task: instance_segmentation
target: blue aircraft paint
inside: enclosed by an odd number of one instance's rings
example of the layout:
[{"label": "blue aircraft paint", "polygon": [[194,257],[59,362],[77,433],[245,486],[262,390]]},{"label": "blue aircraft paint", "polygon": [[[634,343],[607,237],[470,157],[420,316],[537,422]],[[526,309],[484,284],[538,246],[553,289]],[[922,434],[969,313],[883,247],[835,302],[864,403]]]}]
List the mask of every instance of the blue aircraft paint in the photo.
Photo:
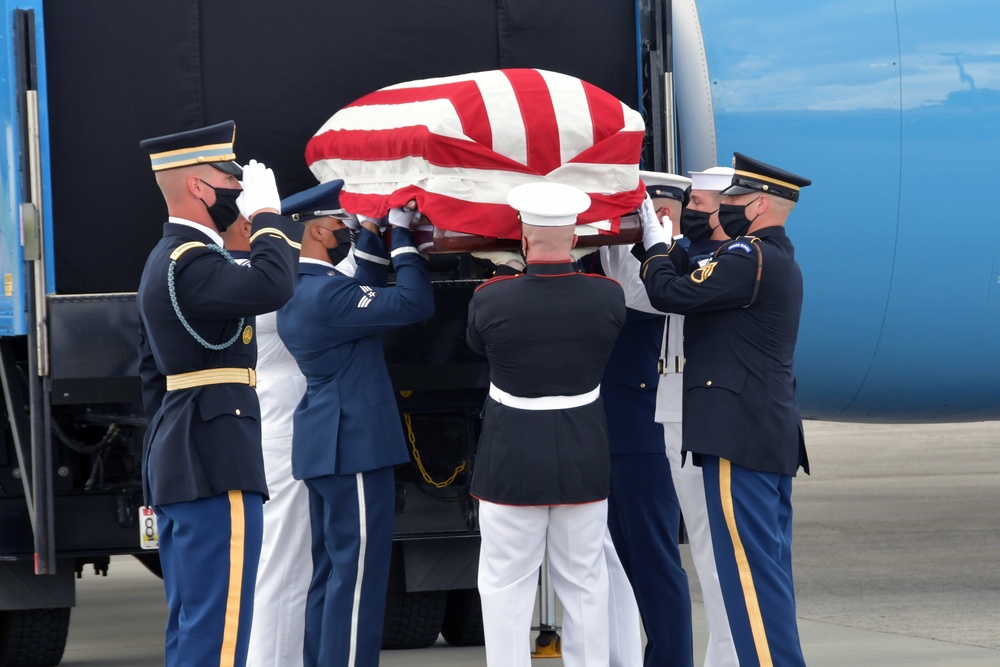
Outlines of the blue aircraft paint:
[{"label": "blue aircraft paint", "polygon": [[720,164],[726,164],[735,149],[813,179],[788,223],[804,275],[806,292],[796,365],[804,417],[860,421],[930,421],[1000,419],[1000,214],[988,196],[1000,175],[1000,33],[1000,4],[990,0],[974,0],[944,9],[940,4],[863,0],[817,3],[776,0],[763,12],[742,11],[724,0],[703,0],[698,3],[712,84]]}]

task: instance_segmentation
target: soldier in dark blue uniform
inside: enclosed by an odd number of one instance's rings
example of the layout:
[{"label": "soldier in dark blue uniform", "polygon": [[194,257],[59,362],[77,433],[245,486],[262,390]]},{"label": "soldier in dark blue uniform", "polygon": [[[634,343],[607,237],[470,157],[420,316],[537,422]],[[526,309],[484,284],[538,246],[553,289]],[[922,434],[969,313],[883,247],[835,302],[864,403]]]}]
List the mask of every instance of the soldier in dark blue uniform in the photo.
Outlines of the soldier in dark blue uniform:
[{"label": "soldier in dark blue uniform", "polygon": [[[253,607],[253,588],[261,542],[262,504],[267,494],[262,458],[259,404],[254,390],[256,353],[252,316],[278,308],[292,295],[301,226],[277,215],[278,198],[273,173],[253,160],[243,171],[233,160],[235,124],[231,121],[196,130],[145,140],[140,145],[149,152],[155,177],[166,201],[169,217],[160,240],[146,262],[137,296],[140,319],[140,366],[144,403],[149,422],[143,457],[144,493],[157,515],[163,576],[169,608],[165,650],[166,666],[244,665]],[[253,226],[250,267],[238,266],[225,252],[220,234],[240,213],[238,198]]]},{"label": "soldier in dark blue uniform", "polygon": [[304,479],[309,489],[312,526],[313,575],[306,607],[305,667],[370,666],[378,664],[390,562],[395,499],[394,466],[409,459],[381,341],[382,332],[426,319],[433,314],[434,300],[426,262],[413,245],[409,229],[415,212],[396,208],[388,213],[392,231],[391,261],[396,271],[396,286],[387,288],[390,258],[380,234],[380,221],[363,220],[354,253],[357,268],[352,278],[336,269],[351,249],[351,230],[330,213],[339,207],[336,192],[323,184],[283,201],[282,211],[306,222],[295,295],[278,313],[278,333],[307,379],[306,394],[294,412],[292,474],[297,479]]},{"label": "soldier in dark blue uniform", "polygon": [[[610,440],[612,484],[608,510],[608,523],[615,547],[634,590],[647,640],[643,662],[647,666],[691,667],[693,660],[690,590],[678,545],[681,511],[664,445],[664,425],[656,421],[659,401],[676,410],[675,422],[680,422],[680,399],[664,389],[666,365],[661,361],[668,349],[666,321],[683,319],[652,309],[639,277],[640,262],[629,251],[629,246],[609,246],[599,249],[600,272],[618,281],[623,287],[628,308],[626,321],[607,365],[602,382],[602,395],[606,410]],[[678,221],[689,191],[690,180],[680,176],[643,171],[639,174],[658,212]],[[659,393],[671,394],[660,401]]]},{"label": "soldier in dark blue uniform", "polygon": [[478,580],[482,603],[488,665],[499,667],[530,664],[528,641],[539,566],[547,553],[554,588],[564,607],[563,663],[570,667],[609,665],[608,582],[604,547],[610,479],[606,420],[599,389],[604,367],[626,315],[622,287],[608,278],[578,273],[570,257],[575,217],[589,206],[589,197],[577,189],[551,183],[534,183],[511,190],[507,201],[520,212],[528,265],[524,275],[499,277],[480,286],[470,303],[467,341],[473,350],[489,358],[491,383],[485,409],[471,492],[480,501],[481,551]]},{"label": "soldier in dark blue uniform", "polygon": [[802,276],[783,225],[808,180],[736,152],[732,185],[725,191],[718,218],[732,241],[724,244],[709,262],[695,269],[656,220],[647,202],[643,210],[644,241],[647,251],[641,274],[653,307],[686,315],[683,423],[683,451],[701,465],[714,552],[729,621],[740,665],[804,665],[797,629],[791,561],[792,515],[790,482],[800,466],[808,472],[800,412],[796,401],[793,361],[802,301]]}]

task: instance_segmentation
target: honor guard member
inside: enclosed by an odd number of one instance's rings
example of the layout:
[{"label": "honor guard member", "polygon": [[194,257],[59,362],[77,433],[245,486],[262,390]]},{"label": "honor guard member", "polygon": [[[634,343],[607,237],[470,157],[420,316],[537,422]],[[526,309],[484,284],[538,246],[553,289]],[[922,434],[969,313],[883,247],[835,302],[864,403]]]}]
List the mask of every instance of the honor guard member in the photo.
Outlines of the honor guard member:
[{"label": "honor guard member", "polygon": [[495,278],[479,287],[470,302],[467,340],[471,348],[489,359],[491,384],[485,406],[471,493],[480,500],[479,516],[482,539],[478,581],[482,602],[487,661],[492,667],[529,667],[530,659],[529,637],[539,566],[547,553],[554,590],[564,606],[563,662],[569,667],[609,665],[608,584],[604,539],[607,529],[607,498],[610,482],[606,419],[599,389],[604,367],[626,315],[622,287],[605,277],[577,273],[570,255],[577,215],[589,207],[589,196],[573,187],[552,183],[532,183],[512,189],[507,202],[520,213],[527,268],[523,275]]},{"label": "honor guard member", "polygon": [[802,278],[784,225],[808,180],[736,152],[732,182],[724,191],[718,218],[731,241],[723,244],[710,262],[687,273],[689,263],[657,221],[647,202],[643,210],[644,241],[648,253],[641,272],[652,306],[686,315],[683,420],[683,452],[702,468],[708,518],[717,570],[739,665],[804,665],[797,628],[791,561],[792,518],[791,481],[800,466],[808,471],[800,414],[796,399],[793,360],[802,303]]},{"label": "honor guard member", "polygon": [[[600,248],[600,271],[621,283],[628,308],[626,321],[607,365],[602,382],[602,395],[606,410],[610,442],[612,476],[608,510],[611,535],[635,594],[647,640],[643,665],[652,666],[691,667],[693,660],[690,588],[678,545],[681,510],[673,485],[670,465],[664,451],[664,425],[656,421],[664,377],[663,348],[667,340],[680,346],[682,316],[664,314],[651,307],[639,276],[640,262],[625,244]],[[681,221],[681,209],[689,194],[691,180],[677,175],[645,171],[639,173],[658,215]],[[676,430],[680,431],[680,397],[671,395],[665,409],[676,409]]]},{"label": "honor guard member", "polygon": [[[304,482],[293,478],[291,471],[293,413],[305,391],[306,381],[295,361],[278,336],[275,311],[256,316],[258,354],[257,365],[257,391],[261,412],[262,447],[269,500],[263,505],[263,539],[256,579],[254,612],[246,667],[264,667],[277,666],[300,667],[303,663],[303,642],[305,627],[305,608],[312,569],[311,546],[311,523],[309,519],[309,492]],[[222,234],[226,248],[239,264],[249,264],[251,225],[242,216]],[[344,181],[336,180],[327,185],[338,193]]]},{"label": "honor guard member", "polygon": [[734,172],[732,168],[718,166],[699,172],[690,172],[692,182],[689,200],[685,205],[679,224],[679,231],[688,241],[687,254],[696,265],[708,259],[729,238],[723,230],[718,218],[718,210],[723,198],[720,192],[730,184]]},{"label": "honor guard member", "polygon": [[[708,632],[708,643],[703,664],[707,667],[735,667],[739,665],[716,567],[707,513],[704,487],[701,468],[682,455],[682,422],[684,354],[684,315],[672,314],[668,316],[668,325],[659,362],[660,376],[657,400],[656,420],[664,425],[664,442],[674,488],[680,505],[703,600]],[[680,213],[679,229],[688,243],[686,250],[692,266],[705,263],[728,238],[722,230],[717,218],[717,210],[722,199],[721,190],[730,185],[734,170],[727,167],[714,167],[702,172],[691,172],[690,199]],[[671,211],[671,220],[677,220],[677,211]]]},{"label": "honor guard member", "polygon": [[[245,664],[253,607],[253,589],[261,544],[262,504],[267,492],[261,449],[260,411],[255,389],[256,345],[253,316],[277,309],[292,295],[302,226],[276,214],[279,202],[272,172],[253,160],[241,171],[233,158],[234,122],[229,122],[143,141],[170,215],[161,239],[149,255],[138,290],[140,371],[149,425],[144,445],[143,474],[145,502],[154,506],[159,528],[159,550],[169,611],[166,632],[165,663],[168,667]],[[246,267],[235,264],[219,236],[241,213],[252,222],[250,263]]]},{"label": "honor guard member", "polygon": [[382,332],[424,320],[433,314],[434,302],[426,261],[413,246],[409,229],[416,213],[402,208],[391,209],[387,220],[393,227],[391,261],[396,273],[395,287],[386,287],[391,259],[380,236],[382,221],[363,218],[355,250],[356,270],[353,278],[337,269],[351,249],[351,230],[335,215],[339,205],[330,186],[321,185],[284,200],[283,212],[306,222],[296,294],[278,313],[278,332],[307,379],[307,392],[295,410],[291,474],[309,487],[313,569],[306,610],[304,663],[307,667],[368,666],[378,665],[390,563],[395,501],[394,466],[410,460],[380,339]]}]

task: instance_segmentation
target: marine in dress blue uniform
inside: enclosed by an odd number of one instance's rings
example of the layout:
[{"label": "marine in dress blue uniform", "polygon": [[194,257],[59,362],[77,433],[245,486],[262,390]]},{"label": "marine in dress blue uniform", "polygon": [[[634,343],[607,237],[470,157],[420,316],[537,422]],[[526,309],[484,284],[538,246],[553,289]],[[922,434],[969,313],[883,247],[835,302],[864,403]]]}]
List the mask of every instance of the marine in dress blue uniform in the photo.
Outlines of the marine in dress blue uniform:
[{"label": "marine in dress blue uniform", "polygon": [[696,268],[675,243],[668,247],[668,239],[649,214],[644,215],[644,237],[648,236],[647,254],[641,274],[653,306],[686,315],[683,423],[683,449],[702,469],[713,547],[726,609],[740,665],[804,665],[797,629],[791,561],[792,516],[791,481],[800,466],[808,472],[800,412],[796,401],[793,361],[802,301],[802,277],[783,223],[809,180],[738,153],[734,157],[734,175],[719,212],[720,223],[733,240],[723,245],[710,262]]},{"label": "marine in dress blue uniform", "polygon": [[530,663],[529,636],[538,569],[547,553],[553,586],[564,606],[563,662],[569,667],[590,666],[606,667],[609,663],[608,582],[604,540],[607,529],[606,499],[610,486],[606,418],[599,390],[605,364],[626,315],[621,286],[606,278],[577,272],[570,257],[575,217],[589,206],[589,196],[573,188],[547,182],[515,187],[507,201],[521,214],[528,262],[524,275],[499,277],[480,286],[471,300],[466,338],[471,348],[490,360],[490,382],[470,493],[480,500],[481,551],[478,580],[483,609],[487,663],[493,667],[527,667]]},{"label": "marine in dress blue uniform", "polygon": [[295,296],[278,313],[278,332],[308,381],[306,393],[295,412],[291,473],[309,486],[312,526],[313,574],[307,603],[304,663],[307,667],[368,666],[378,665],[390,561],[395,497],[393,466],[409,459],[381,341],[381,333],[426,319],[433,314],[433,294],[425,259],[416,252],[409,229],[414,213],[398,209],[390,211],[392,227],[391,261],[396,273],[396,286],[387,287],[390,259],[376,222],[366,221],[361,226],[354,255],[358,267],[352,278],[334,268],[350,245],[350,232],[342,221],[328,215],[332,204],[323,200],[322,185],[284,201],[283,211],[307,219]]},{"label": "marine in dress blue uniform", "polygon": [[274,188],[273,173],[254,162],[241,172],[248,189],[241,193],[233,150],[235,124],[231,122],[143,141],[171,215],[146,263],[137,294],[140,323],[140,370],[145,408],[149,421],[143,453],[143,483],[147,504],[154,505],[159,525],[160,555],[169,610],[164,649],[167,666],[244,665],[253,606],[253,587],[261,540],[261,505],[267,494],[261,451],[260,410],[254,389],[256,353],[252,316],[280,307],[293,291],[301,225],[257,207],[249,211],[253,232],[249,267],[238,266],[223,250],[218,232],[237,219],[237,196],[265,204]]}]

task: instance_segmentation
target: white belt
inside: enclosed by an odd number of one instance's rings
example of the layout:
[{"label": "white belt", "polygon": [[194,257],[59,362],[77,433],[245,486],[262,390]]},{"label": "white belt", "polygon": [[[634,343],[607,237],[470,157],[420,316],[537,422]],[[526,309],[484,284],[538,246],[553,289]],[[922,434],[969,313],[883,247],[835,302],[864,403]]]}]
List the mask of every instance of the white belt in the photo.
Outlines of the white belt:
[{"label": "white belt", "polygon": [[557,395],[532,398],[515,396],[500,389],[491,383],[489,389],[489,396],[500,404],[522,410],[554,410],[576,408],[592,403],[600,397],[600,385],[588,392],[577,395]]}]

